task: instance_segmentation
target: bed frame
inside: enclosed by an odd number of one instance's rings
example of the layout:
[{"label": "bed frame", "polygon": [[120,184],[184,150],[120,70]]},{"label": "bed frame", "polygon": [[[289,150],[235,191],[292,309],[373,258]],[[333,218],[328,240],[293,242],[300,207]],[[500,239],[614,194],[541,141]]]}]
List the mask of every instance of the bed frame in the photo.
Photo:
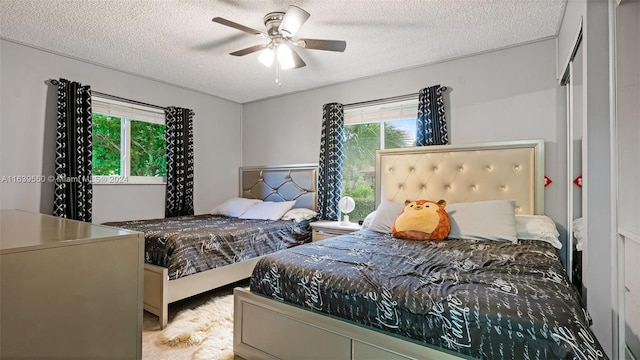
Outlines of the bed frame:
[{"label": "bed frame", "polygon": [[[168,304],[195,295],[248,278],[259,258],[259,257],[202,272],[174,280],[169,280],[168,269],[160,266],[149,264],[144,264],[144,309],[158,316],[161,328],[166,327],[168,320]],[[240,184],[240,197],[261,199],[267,201],[287,201],[296,200],[295,208],[303,207],[316,210],[317,194],[317,165],[313,164],[269,166],[259,167],[242,167],[239,174]]]},{"label": "bed frame", "polygon": [[[401,202],[423,198],[439,200],[444,198],[448,203],[503,199],[515,199],[517,214],[542,214],[544,210],[544,142],[540,140],[517,141],[461,145],[430,146],[376,151],[376,205],[383,200]],[[247,359],[301,359],[305,358],[330,359],[465,359],[462,355],[363,326],[335,317],[269,298],[237,287],[234,291],[234,352],[236,356]]]}]

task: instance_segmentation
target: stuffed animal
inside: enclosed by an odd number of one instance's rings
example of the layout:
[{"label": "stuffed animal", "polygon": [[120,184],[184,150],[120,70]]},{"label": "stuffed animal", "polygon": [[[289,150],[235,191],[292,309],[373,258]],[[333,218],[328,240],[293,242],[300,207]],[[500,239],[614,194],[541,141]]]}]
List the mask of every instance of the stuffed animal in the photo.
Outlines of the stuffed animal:
[{"label": "stuffed animal", "polygon": [[403,210],[396,219],[392,227],[392,233],[395,238],[411,240],[444,240],[448,235],[450,231],[450,220],[448,215],[444,208],[446,205],[446,200],[441,200],[436,203],[428,200],[419,200],[412,202],[407,199]]}]

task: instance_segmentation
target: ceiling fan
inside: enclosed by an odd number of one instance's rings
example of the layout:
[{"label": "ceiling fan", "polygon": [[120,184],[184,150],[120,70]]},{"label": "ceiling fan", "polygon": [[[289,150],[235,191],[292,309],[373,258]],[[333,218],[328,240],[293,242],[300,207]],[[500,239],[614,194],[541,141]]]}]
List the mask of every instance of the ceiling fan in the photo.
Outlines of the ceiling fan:
[{"label": "ceiling fan", "polygon": [[266,32],[254,29],[220,17],[214,17],[212,21],[269,40],[267,44],[256,45],[230,53],[234,56],[242,56],[260,51],[259,60],[269,68],[276,59],[280,69],[300,68],[307,65],[293,48],[288,45],[290,44],[303,49],[309,49],[342,52],[346,49],[346,42],[341,40],[306,39],[308,38],[293,39],[295,35],[309,17],[309,13],[298,7],[291,5],[286,12],[272,12],[265,15],[264,20]]}]

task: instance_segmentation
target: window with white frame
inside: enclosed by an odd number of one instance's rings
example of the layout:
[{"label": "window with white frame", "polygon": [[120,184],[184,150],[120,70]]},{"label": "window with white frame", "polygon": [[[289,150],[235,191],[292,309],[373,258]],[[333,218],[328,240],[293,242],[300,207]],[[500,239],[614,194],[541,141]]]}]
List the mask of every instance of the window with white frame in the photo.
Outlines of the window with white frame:
[{"label": "window with white frame", "polygon": [[356,207],[349,215],[351,219],[355,221],[362,220],[375,209],[375,151],[379,149],[410,147],[415,145],[417,111],[418,111],[418,98],[345,109],[345,129],[343,175],[343,196],[349,196],[355,199]]},{"label": "window with white frame", "polygon": [[93,151],[92,158],[94,184],[117,184],[121,183],[136,184],[161,184],[166,182],[166,149],[164,112],[158,109],[100,97],[93,95],[92,100]]}]

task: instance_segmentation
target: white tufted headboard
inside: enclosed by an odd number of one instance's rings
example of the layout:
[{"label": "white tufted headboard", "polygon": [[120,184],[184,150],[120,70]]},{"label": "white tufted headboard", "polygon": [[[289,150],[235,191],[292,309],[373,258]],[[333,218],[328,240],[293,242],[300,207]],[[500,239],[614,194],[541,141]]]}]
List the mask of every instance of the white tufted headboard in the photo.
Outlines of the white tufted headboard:
[{"label": "white tufted headboard", "polygon": [[382,200],[398,202],[421,199],[437,200],[444,199],[449,203],[466,202],[501,199],[516,199],[516,214],[544,214],[544,140],[524,140],[517,141],[459,145],[446,145],[380,150],[376,151],[376,207]]}]

